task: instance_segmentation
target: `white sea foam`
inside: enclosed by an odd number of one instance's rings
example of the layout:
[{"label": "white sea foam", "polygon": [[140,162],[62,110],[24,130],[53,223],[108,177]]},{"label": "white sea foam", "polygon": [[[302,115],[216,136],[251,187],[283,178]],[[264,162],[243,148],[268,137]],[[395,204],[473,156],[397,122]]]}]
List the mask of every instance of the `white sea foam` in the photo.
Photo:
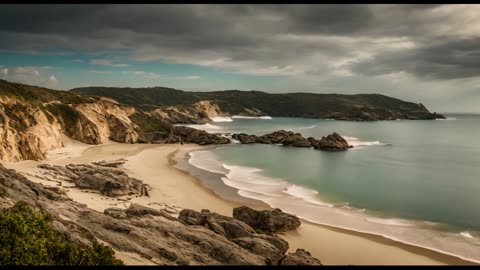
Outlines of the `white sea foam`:
[{"label": "white sea foam", "polygon": [[224,174],[228,172],[223,166],[219,163],[214,154],[209,151],[204,150],[200,150],[198,151],[194,151],[189,153],[190,157],[188,160],[189,163],[194,166],[203,170],[215,173],[219,173]]},{"label": "white sea foam", "polygon": [[301,130],[306,129],[311,129],[316,127],[316,125],[312,125],[310,126],[304,127],[292,128],[295,129]]},{"label": "white sea foam", "polygon": [[[398,218],[384,218],[374,216],[364,209],[359,209],[348,206],[348,203],[338,204],[328,207],[316,197],[318,192],[301,186],[292,184],[280,179],[264,175],[262,170],[258,168],[242,166],[235,166],[220,163],[217,159],[216,165],[209,164],[202,166],[212,171],[212,166],[220,167],[224,176],[222,180],[224,184],[238,189],[237,193],[243,197],[262,201],[274,208],[279,208],[288,213],[295,214],[299,217],[312,222],[366,233],[380,235],[393,240],[435,250],[447,254],[458,256],[467,260],[480,261],[480,256],[471,246],[480,244],[479,239],[472,236],[471,232],[465,232],[454,234],[430,229],[426,221],[407,220]],[[203,160],[208,160],[208,155],[203,157],[201,151],[196,151],[197,157]],[[190,157],[190,163],[194,163]]]},{"label": "white sea foam", "polygon": [[300,198],[308,202],[313,204],[322,206],[333,207],[333,205],[321,201],[316,198],[316,197],[318,193],[317,191],[293,184],[294,185],[290,185],[285,189],[281,191],[285,193],[295,197]]},{"label": "white sea foam", "polygon": [[220,126],[208,123],[204,124],[194,124],[182,125],[184,126],[193,128],[206,131],[213,131],[225,129],[225,128]]},{"label": "white sea foam", "polygon": [[385,143],[383,143],[379,141],[362,141],[358,138],[349,136],[342,136],[350,145],[357,146],[367,146],[384,145],[388,145]]},{"label": "white sea foam", "polygon": [[213,122],[232,122],[233,120],[229,117],[224,117],[216,116],[218,117],[214,117],[210,118]]},{"label": "white sea foam", "polygon": [[367,218],[365,219],[371,222],[383,224],[387,225],[400,226],[415,226],[415,223],[408,221],[409,220],[390,218]]},{"label": "white sea foam", "polygon": [[457,118],[452,117],[448,117],[445,119],[436,119],[434,120],[439,120],[443,121],[448,120],[457,120]]},{"label": "white sea foam", "polygon": [[474,239],[474,237],[467,231],[463,232],[461,232],[460,235],[467,238]]},{"label": "white sea foam", "polygon": [[237,119],[257,119],[270,120],[273,118],[270,116],[259,116],[261,117],[247,116],[235,115],[233,116],[232,117],[232,118]]}]

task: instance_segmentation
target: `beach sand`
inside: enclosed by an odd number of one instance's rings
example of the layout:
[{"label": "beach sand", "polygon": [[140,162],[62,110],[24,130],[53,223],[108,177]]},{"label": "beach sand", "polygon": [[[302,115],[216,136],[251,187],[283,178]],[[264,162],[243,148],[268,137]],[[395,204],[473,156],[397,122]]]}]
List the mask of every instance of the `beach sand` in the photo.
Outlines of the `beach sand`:
[{"label": "beach sand", "polygon": [[[175,161],[174,157],[181,157],[190,151],[203,147],[196,145],[173,145],[127,144],[113,143],[93,146],[67,139],[69,143],[63,148],[48,152],[47,159],[40,162],[34,161],[24,161],[4,164],[6,167],[14,169],[33,181],[53,186],[57,183],[41,179],[34,176],[39,174],[38,164],[45,163],[56,165],[65,165],[71,163],[88,163],[96,161],[124,159],[128,161],[123,165],[128,174],[141,180],[151,188],[149,197],[117,198],[108,198],[97,193],[83,191],[76,188],[68,188],[67,193],[72,199],[85,204],[90,208],[99,211],[112,207],[128,207],[130,203],[137,203],[149,207],[174,209],[178,211],[185,208],[196,210],[207,209],[225,215],[231,216],[234,207],[240,206],[239,203],[227,201],[200,184],[199,180],[174,167]],[[319,259],[326,265],[419,265],[472,264],[467,261],[437,252],[401,243],[378,236],[318,225],[302,221],[302,225],[295,231],[283,233],[279,235],[289,242],[291,252],[299,248],[303,248]],[[116,256],[123,260],[127,264],[136,265],[151,264],[150,261],[131,253],[116,251]]]}]

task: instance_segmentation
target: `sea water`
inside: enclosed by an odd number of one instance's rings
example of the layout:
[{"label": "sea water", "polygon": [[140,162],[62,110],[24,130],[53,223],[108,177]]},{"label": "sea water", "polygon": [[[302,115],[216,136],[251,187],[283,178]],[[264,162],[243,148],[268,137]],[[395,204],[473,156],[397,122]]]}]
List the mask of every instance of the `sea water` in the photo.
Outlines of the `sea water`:
[{"label": "sea water", "polygon": [[243,198],[254,199],[316,223],[380,235],[399,241],[436,250],[480,262],[480,115],[447,115],[448,120],[408,120],[361,122],[290,118],[231,118],[229,122],[223,121],[210,124],[191,126],[213,133],[243,133],[260,135],[282,129],[289,130],[317,138],[336,132],[343,136],[355,148],[342,152],[327,152],[306,148],[297,148],[278,145],[243,145],[238,143],[199,150],[189,154],[188,161],[192,170],[200,170],[217,175],[200,174],[208,178],[208,185],[223,197],[239,201]]}]

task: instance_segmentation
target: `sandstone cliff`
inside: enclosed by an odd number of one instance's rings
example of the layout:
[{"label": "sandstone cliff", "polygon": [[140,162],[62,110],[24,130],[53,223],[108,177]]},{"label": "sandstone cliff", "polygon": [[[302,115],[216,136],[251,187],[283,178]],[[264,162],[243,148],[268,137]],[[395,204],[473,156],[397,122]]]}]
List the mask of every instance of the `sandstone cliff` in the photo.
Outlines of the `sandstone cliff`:
[{"label": "sandstone cliff", "polygon": [[58,91],[0,80],[0,160],[7,161],[14,161],[27,159],[40,160],[45,158],[46,151],[64,146],[63,135],[88,144],[102,144],[110,140],[123,143],[191,143],[206,144],[229,143],[230,141],[224,137],[185,127],[175,127],[171,124],[182,123],[205,123],[216,117],[229,116],[222,112],[217,104],[211,101],[200,101],[187,107],[177,106],[164,107],[151,110],[121,104],[112,99],[104,97],[88,97],[64,91]]},{"label": "sandstone cliff", "polygon": [[45,158],[46,151],[64,146],[62,133],[76,140],[90,144],[100,144],[111,140],[119,142],[132,143],[136,142],[138,138],[134,123],[128,117],[135,112],[134,108],[122,105],[113,100],[104,98],[87,98],[71,93],[56,91],[19,84],[0,81],[0,160],[11,161],[26,159],[38,160]]}]

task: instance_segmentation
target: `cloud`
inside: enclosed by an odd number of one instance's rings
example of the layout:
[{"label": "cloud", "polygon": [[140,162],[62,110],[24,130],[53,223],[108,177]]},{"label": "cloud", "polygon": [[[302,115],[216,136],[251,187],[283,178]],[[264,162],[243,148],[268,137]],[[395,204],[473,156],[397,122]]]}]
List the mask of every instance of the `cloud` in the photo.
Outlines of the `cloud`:
[{"label": "cloud", "polygon": [[130,65],[126,64],[113,64],[111,60],[103,59],[94,59],[90,61],[90,64],[93,65],[107,66],[112,67],[126,67]]},{"label": "cloud", "polygon": [[187,77],[182,77],[189,80],[194,80],[202,78],[199,76],[185,76]]},{"label": "cloud", "polygon": [[78,63],[82,63],[85,61],[81,59],[73,59],[72,62]]},{"label": "cloud", "polygon": [[112,71],[98,70],[88,70],[87,72],[91,73],[100,74],[112,74]]},{"label": "cloud", "polygon": [[[45,54],[59,52],[80,52],[94,58],[89,64],[117,68],[159,61],[164,63],[185,64],[207,67],[229,74],[255,75],[254,81],[265,77],[270,82],[257,87],[266,87],[260,90],[332,92],[354,93],[363,92],[376,92],[406,98],[419,95],[419,99],[436,101],[439,94],[446,96],[454,92],[468,92],[478,88],[480,55],[480,5],[350,5],[49,5],[4,5],[0,10],[0,51]],[[127,73],[161,84],[163,79],[185,80],[186,84],[196,76],[168,76],[149,71]],[[204,88],[219,87],[212,82]],[[243,84],[258,86],[249,81]],[[196,85],[208,80],[198,80]],[[40,70],[40,78],[45,74]]]},{"label": "cloud", "polygon": [[[348,69],[348,65],[340,67],[332,64],[339,59],[352,59],[356,62],[371,63],[368,59],[356,58],[361,54],[370,54],[378,59],[384,58],[392,50],[410,50],[417,47],[427,50],[441,40],[449,42],[480,37],[480,6],[467,5],[345,5],[141,5],[53,5],[48,7],[36,5],[7,5],[0,10],[0,43],[0,50],[49,51],[56,47],[84,51],[92,55],[109,50],[128,50],[131,54],[125,57],[131,61],[161,61],[171,63],[190,64],[220,68],[228,72],[272,76],[308,75],[318,77],[318,71],[333,76],[359,72]],[[113,67],[125,67],[129,65],[106,59],[93,59],[89,64]],[[432,73],[445,74],[443,66],[434,64],[435,60],[424,58],[427,67],[439,70]],[[456,72],[449,76],[464,77],[463,72]],[[28,23],[15,14],[31,18]],[[407,62],[399,52],[397,60]],[[417,76],[423,76],[424,72],[418,72]],[[462,62],[457,64],[463,70]]]},{"label": "cloud", "polygon": [[11,81],[32,85],[37,85],[41,86],[54,88],[58,88],[59,82],[54,75],[44,75],[53,68],[49,66],[19,66],[21,67],[9,68],[4,67],[1,71],[1,73],[4,79]]}]

